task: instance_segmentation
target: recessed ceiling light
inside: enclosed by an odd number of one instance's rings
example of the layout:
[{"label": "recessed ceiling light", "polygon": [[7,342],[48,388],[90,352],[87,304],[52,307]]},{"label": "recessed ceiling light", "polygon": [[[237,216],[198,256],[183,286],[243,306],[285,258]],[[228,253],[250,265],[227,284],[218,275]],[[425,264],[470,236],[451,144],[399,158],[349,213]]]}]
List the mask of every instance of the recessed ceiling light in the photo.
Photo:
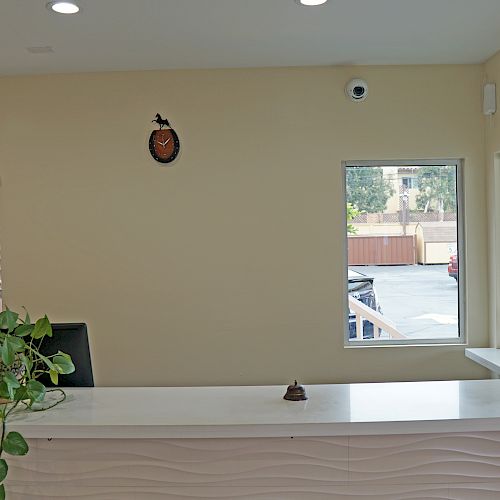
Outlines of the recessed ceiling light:
[{"label": "recessed ceiling light", "polygon": [[298,4],[306,6],[316,6],[321,5],[327,2],[327,0],[296,0]]},{"label": "recessed ceiling light", "polygon": [[56,1],[51,1],[46,4],[47,8],[55,12],[63,14],[73,14],[79,12],[80,8],[75,2],[69,1],[62,1],[54,0]]}]

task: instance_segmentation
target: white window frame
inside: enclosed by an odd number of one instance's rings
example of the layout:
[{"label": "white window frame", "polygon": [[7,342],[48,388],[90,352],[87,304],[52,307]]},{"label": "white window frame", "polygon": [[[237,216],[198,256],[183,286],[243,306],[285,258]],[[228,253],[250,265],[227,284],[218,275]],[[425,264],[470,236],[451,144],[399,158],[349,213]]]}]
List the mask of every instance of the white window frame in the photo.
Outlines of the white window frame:
[{"label": "white window frame", "polygon": [[[499,328],[500,324],[500,267],[494,258],[491,264],[493,271],[493,276],[490,287],[490,306],[493,312],[491,319],[491,337],[494,344],[490,347],[500,348],[500,332]],[[500,193],[500,152],[495,152],[493,160],[493,187],[495,195],[493,198],[493,210],[494,210],[492,227],[493,233],[493,256],[499,255],[500,249],[500,201],[495,193]]]},{"label": "white window frame", "polygon": [[457,250],[459,258],[458,303],[458,337],[433,339],[373,339],[350,341],[349,334],[348,276],[348,247],[347,230],[344,230],[343,283],[344,338],[344,348],[384,347],[388,346],[463,345],[467,345],[466,316],[466,243],[464,235],[465,214],[464,205],[463,167],[464,163],[463,159],[439,158],[440,159],[412,160],[378,160],[342,161],[343,197],[343,204],[344,220],[347,221],[346,167],[372,167],[395,166],[456,166],[457,232]]}]

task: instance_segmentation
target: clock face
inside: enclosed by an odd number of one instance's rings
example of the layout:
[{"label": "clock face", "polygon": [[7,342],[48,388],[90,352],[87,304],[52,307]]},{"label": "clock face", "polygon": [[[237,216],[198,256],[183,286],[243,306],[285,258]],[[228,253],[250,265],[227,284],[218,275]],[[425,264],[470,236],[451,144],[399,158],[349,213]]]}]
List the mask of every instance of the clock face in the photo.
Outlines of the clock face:
[{"label": "clock face", "polygon": [[177,156],[180,149],[180,145],[178,137],[176,133],[172,128],[155,130],[151,133],[149,141],[149,149],[151,154],[156,161],[163,163],[171,163]]}]

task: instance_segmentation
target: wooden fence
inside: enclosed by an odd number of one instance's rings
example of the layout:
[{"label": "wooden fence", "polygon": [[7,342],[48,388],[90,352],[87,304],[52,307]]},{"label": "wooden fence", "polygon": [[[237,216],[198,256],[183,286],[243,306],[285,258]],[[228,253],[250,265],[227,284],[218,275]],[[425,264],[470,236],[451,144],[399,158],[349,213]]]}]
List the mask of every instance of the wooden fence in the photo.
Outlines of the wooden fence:
[{"label": "wooden fence", "polygon": [[416,263],[415,237],[412,235],[407,236],[348,236],[348,265],[408,265]]}]

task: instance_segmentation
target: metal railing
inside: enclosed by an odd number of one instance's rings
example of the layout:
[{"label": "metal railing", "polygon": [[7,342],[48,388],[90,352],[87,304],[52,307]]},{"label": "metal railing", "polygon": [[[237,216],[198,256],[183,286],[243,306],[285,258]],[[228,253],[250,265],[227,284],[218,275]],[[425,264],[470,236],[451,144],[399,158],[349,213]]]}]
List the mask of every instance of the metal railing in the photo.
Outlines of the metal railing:
[{"label": "metal railing", "polygon": [[356,315],[356,339],[351,340],[363,340],[363,320],[367,320],[373,324],[373,339],[380,339],[382,331],[390,339],[403,339],[407,338],[404,334],[399,331],[393,323],[377,311],[374,310],[353,297],[349,295],[348,298],[350,310]]}]

